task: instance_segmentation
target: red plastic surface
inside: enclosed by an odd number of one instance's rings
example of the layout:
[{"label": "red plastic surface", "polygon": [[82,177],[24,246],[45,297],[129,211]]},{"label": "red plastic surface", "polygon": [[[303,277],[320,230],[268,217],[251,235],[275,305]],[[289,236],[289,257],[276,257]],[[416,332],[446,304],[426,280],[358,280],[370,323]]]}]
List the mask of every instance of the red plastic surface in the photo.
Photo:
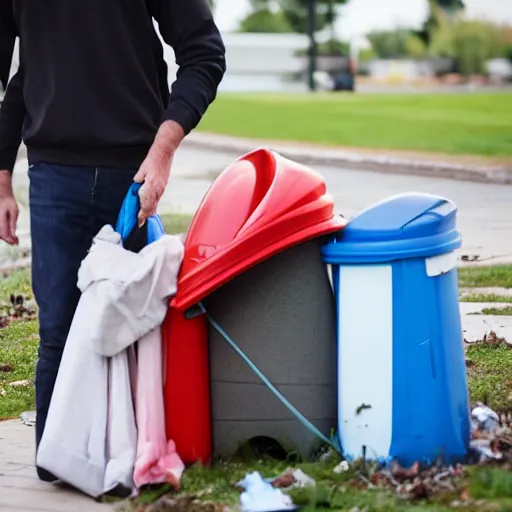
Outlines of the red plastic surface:
[{"label": "red plastic surface", "polygon": [[171,304],[181,312],[194,305],[234,277],[260,262],[285,249],[309,239],[340,230],[346,225],[347,220],[335,215],[332,197],[326,193],[326,185],[322,176],[314,171],[268,150],[260,149],[241,157],[220,174],[204,198],[192,222],[185,244],[185,253],[178,286],[178,292]]},{"label": "red plastic surface", "polygon": [[186,465],[200,461],[205,465],[212,457],[212,445],[208,348],[207,326],[205,315],[186,320],[183,313],[171,307],[162,326],[162,335],[164,354],[165,374],[164,393],[167,438],[175,441],[178,453]]}]

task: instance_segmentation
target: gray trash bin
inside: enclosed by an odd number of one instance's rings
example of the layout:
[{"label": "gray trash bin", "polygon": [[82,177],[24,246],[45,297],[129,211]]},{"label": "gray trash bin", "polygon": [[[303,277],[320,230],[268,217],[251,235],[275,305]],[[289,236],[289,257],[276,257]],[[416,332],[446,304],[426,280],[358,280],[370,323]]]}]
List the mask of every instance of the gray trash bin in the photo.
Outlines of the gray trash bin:
[{"label": "gray trash bin", "polygon": [[[212,294],[204,301],[208,313],[236,343],[258,368],[300,412],[328,438],[337,421],[336,362],[336,320],[334,298],[326,267],[321,261],[320,240],[316,239],[285,250],[240,275]],[[271,438],[287,450],[295,450],[307,459],[318,446],[319,441],[272,393],[222,336],[210,325],[210,351],[213,439],[215,456],[232,457],[241,445],[254,438]]]}]

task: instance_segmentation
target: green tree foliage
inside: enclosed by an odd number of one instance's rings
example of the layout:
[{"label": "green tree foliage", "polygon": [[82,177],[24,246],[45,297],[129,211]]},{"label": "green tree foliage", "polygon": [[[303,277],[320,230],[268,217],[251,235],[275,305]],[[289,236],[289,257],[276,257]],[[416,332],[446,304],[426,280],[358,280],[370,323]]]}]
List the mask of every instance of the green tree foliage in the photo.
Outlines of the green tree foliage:
[{"label": "green tree foliage", "polygon": [[458,71],[464,75],[479,74],[484,74],[487,60],[499,57],[506,57],[507,51],[508,28],[500,27],[488,22],[469,20],[461,20],[449,25],[444,25],[435,32],[429,49],[430,55],[452,58],[457,64]]},{"label": "green tree foliage", "polygon": [[427,0],[429,5],[429,14],[421,30],[416,34],[422,39],[426,45],[429,45],[432,40],[434,33],[449,20],[453,20],[458,14],[464,11],[465,5],[462,0]]},{"label": "green tree foliage", "polygon": [[392,31],[374,31],[368,34],[367,37],[377,56],[383,59],[402,57],[405,53],[405,41],[409,31],[401,30],[394,30]]},{"label": "green tree foliage", "polygon": [[[307,33],[308,29],[308,6],[309,0],[251,0],[252,13],[245,19],[241,21],[240,30],[247,32],[283,32],[285,26],[289,27],[289,31],[300,33]],[[327,26],[333,27],[337,17],[337,6],[345,4],[349,0],[316,0],[317,7],[316,18],[316,30],[321,30]],[[263,23],[261,27],[256,24],[260,22]]]},{"label": "green tree foliage", "polygon": [[282,11],[273,12],[268,9],[263,9],[252,12],[240,22],[239,30],[242,32],[255,33],[289,33],[294,31]]}]

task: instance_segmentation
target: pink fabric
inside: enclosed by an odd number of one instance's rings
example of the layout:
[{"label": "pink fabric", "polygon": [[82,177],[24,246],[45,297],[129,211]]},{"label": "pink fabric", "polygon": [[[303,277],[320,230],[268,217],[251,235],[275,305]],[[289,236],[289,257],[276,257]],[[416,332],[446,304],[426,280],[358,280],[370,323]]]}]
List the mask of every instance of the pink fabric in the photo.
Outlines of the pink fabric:
[{"label": "pink fabric", "polygon": [[175,489],[179,491],[181,477],[185,467],[177,453],[175,443],[166,439],[162,372],[162,360],[161,331],[159,326],[142,338],[137,345],[137,371],[135,400],[136,404],[136,417],[138,432],[137,453],[134,471],[134,482],[137,489],[145,485],[162,483],[166,482],[172,485]]}]

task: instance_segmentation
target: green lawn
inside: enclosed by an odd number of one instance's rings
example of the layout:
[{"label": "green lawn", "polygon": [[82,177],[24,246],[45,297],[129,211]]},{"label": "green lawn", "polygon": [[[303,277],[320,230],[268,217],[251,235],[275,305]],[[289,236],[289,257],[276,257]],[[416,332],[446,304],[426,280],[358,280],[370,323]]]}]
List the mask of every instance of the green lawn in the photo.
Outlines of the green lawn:
[{"label": "green lawn", "polygon": [[510,157],[512,153],[512,93],[484,94],[357,94],[220,94],[217,100],[211,107],[198,128],[203,131],[243,137],[319,143],[339,146],[433,152],[452,154]]},{"label": "green lawn", "polygon": [[471,267],[460,268],[458,272],[459,276],[459,285],[466,288],[491,287],[512,288],[512,265],[497,265],[493,266]]},{"label": "green lawn", "polygon": [[189,227],[192,220],[192,215],[179,213],[163,214],[161,218],[166,233],[171,234],[179,234],[186,233]]},{"label": "green lawn", "polygon": [[512,303],[512,297],[503,295],[493,294],[474,294],[472,295],[466,295],[461,298],[461,302],[478,303]]}]

